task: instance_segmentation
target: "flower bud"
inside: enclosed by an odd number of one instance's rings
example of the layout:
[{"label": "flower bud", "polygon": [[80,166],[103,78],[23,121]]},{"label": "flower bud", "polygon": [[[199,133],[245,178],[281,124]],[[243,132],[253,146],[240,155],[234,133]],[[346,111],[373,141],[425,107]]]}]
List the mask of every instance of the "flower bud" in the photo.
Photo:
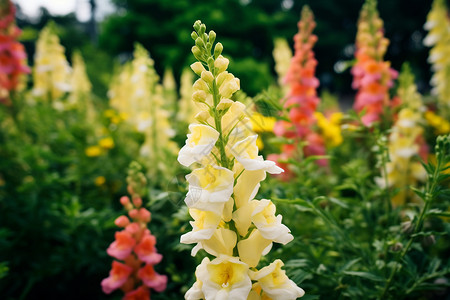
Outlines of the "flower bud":
[{"label": "flower bud", "polygon": [[214,57],[217,58],[220,56],[223,50],[223,45],[219,42],[215,45],[214,52]]},{"label": "flower bud", "polygon": [[191,38],[195,41],[198,37],[197,33],[194,31],[191,33]]},{"label": "flower bud", "polygon": [[219,55],[217,59],[214,61],[214,65],[218,70],[217,74],[218,73],[221,73],[227,69],[229,62],[230,61],[221,55]]},{"label": "flower bud", "polygon": [[201,49],[201,48],[205,47],[204,41],[200,38],[200,37],[195,40],[195,45]]},{"label": "flower bud", "polygon": [[194,118],[201,123],[206,121],[206,120],[211,117],[210,116],[208,112],[206,111],[200,111]]},{"label": "flower bud", "polygon": [[209,91],[209,87],[204,80],[200,79],[199,79],[194,83],[193,87],[195,91],[201,90],[206,92]]},{"label": "flower bud", "polygon": [[144,208],[140,208],[139,212],[139,216],[138,217],[141,221],[146,223],[150,222],[151,218],[151,214],[148,210]]},{"label": "flower bud", "polygon": [[212,83],[214,81],[214,77],[212,73],[210,71],[206,71],[206,70],[201,73],[201,77],[204,81],[208,83]]},{"label": "flower bud", "polygon": [[114,222],[116,226],[121,227],[125,227],[130,223],[128,218],[126,216],[122,215],[115,219],[115,222]]},{"label": "flower bud", "polygon": [[197,62],[194,63],[190,65],[192,66],[190,66],[193,71],[199,76],[201,76],[201,73],[206,70],[202,64],[203,63]]},{"label": "flower bud", "polygon": [[194,27],[195,31],[199,31],[200,29],[201,24],[202,24],[200,20],[196,20],[193,26],[193,29]]},{"label": "flower bud", "polygon": [[191,50],[194,55],[196,59],[200,60],[202,56],[202,53],[199,47],[195,46],[194,45],[191,49]]},{"label": "flower bud", "polygon": [[128,205],[130,205],[130,200],[128,196],[123,196],[120,198],[120,202],[125,208]]},{"label": "flower bud", "polygon": [[135,197],[137,198],[133,198],[132,201],[135,207],[138,208],[142,205],[142,199],[139,197]]},{"label": "flower bud", "polygon": [[219,103],[216,108],[218,110],[224,110],[229,108],[234,102],[233,100],[229,99],[225,98],[227,99],[222,99]]},{"label": "flower bud", "polygon": [[138,217],[138,211],[137,209],[133,209],[129,211],[128,214],[130,218],[135,219]]},{"label": "flower bud", "polygon": [[212,45],[213,44],[216,38],[216,34],[215,32],[211,30],[209,33],[209,41]]},{"label": "flower bud", "polygon": [[207,95],[206,94],[203,90],[198,90],[193,93],[192,98],[193,101],[196,102],[204,103],[206,100]]}]

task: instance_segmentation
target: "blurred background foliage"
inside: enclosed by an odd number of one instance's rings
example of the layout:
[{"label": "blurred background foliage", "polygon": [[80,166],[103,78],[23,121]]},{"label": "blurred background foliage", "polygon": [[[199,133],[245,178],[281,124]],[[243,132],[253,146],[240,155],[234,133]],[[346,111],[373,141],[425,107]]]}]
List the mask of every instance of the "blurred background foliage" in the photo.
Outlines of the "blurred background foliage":
[{"label": "blurred background foliage", "polygon": [[[354,94],[351,88],[351,77],[348,71],[338,74],[335,69],[340,67],[338,62],[347,62],[353,60],[354,42],[359,11],[363,3],[363,0],[343,0],[339,1],[323,0],[298,1],[288,0],[221,0],[213,1],[191,0],[111,0],[117,9],[97,26],[98,37],[93,37],[94,45],[90,41],[92,27],[87,23],[78,23],[74,14],[55,17],[50,15],[47,10],[42,9],[40,19],[31,21],[19,13],[18,25],[25,30],[24,39],[31,60],[34,51],[32,41],[37,36],[36,32],[40,29],[51,19],[60,26],[61,43],[67,48],[68,58],[75,48],[81,49],[87,63],[89,74],[95,88],[94,92],[101,96],[105,93],[110,74],[109,66],[115,61],[123,61],[131,56],[134,42],[139,42],[150,52],[156,63],[155,67],[161,76],[166,68],[173,68],[177,81],[183,68],[194,61],[190,54],[191,42],[190,38],[191,26],[195,20],[200,19],[216,31],[226,50],[224,54],[231,59],[230,70],[240,78],[247,94],[253,96],[274,82],[275,73],[272,52],[275,38],[284,37],[293,47],[293,37],[296,32],[301,8],[305,3],[310,6],[316,16],[317,26],[315,34],[320,38],[314,49],[319,63],[317,72],[322,88],[339,94],[341,101],[345,101]],[[398,70],[404,61],[409,61],[416,76],[420,92],[427,91],[429,87],[430,69],[426,61],[428,49],[421,44],[425,34],[423,27],[432,1],[419,1],[396,0],[398,1],[379,1],[378,7],[382,18],[385,22],[386,36],[391,42],[385,59],[391,61],[394,68]]]},{"label": "blurred background foliage", "polygon": [[[92,144],[96,124],[86,124],[75,111],[58,112],[47,105],[23,106],[20,120],[0,123],[0,201],[0,272],[0,299],[120,299],[120,291],[110,296],[101,293],[100,280],[107,276],[111,262],[105,251],[112,241],[116,228],[113,221],[121,212],[118,198],[126,194],[125,179],[128,164],[139,156],[138,144],[143,138],[122,124],[115,126],[104,116],[99,119],[115,142],[115,147],[96,159],[84,156],[84,149]],[[283,0],[223,0],[213,1],[191,0],[112,0],[117,10],[93,28],[91,23],[80,23],[74,14],[53,16],[43,8],[38,19],[29,18],[18,10],[18,26],[24,30],[21,39],[28,53],[29,65],[33,64],[34,48],[39,31],[50,21],[54,22],[69,62],[75,49],[82,53],[93,88],[93,102],[98,112],[102,113],[108,108],[107,91],[113,75],[120,64],[131,58],[135,42],[141,43],[150,53],[160,76],[170,68],[179,84],[180,72],[194,60],[190,50],[192,46],[190,35],[193,21],[200,19],[216,32],[225,49],[224,55],[230,58],[230,71],[240,78],[244,92],[253,97],[277,82],[272,54],[275,37],[286,38],[292,47],[302,5],[309,4],[316,17],[318,42],[314,48],[318,64],[317,75],[321,83],[321,92],[326,90],[337,96],[344,109],[354,100],[350,72],[336,73],[340,62],[350,62],[353,58],[356,24],[363,0],[315,0],[305,1]],[[358,235],[361,231],[375,226],[365,207],[358,207],[357,192],[348,186],[358,186],[365,191],[373,191],[373,198],[380,198],[381,190],[373,188],[372,180],[361,182],[365,178],[374,175],[373,162],[366,157],[372,143],[355,154],[359,159],[350,161],[343,169],[341,161],[332,161],[332,167],[341,177],[318,172],[315,164],[309,162],[297,167],[305,171],[295,184],[280,184],[273,178],[262,186],[262,197],[315,199],[317,195],[331,194],[346,200],[355,210],[350,211],[328,199],[318,201],[319,208],[330,210],[350,228],[357,228],[354,243],[364,241],[364,249],[370,249],[369,239],[383,239],[384,231],[373,236]],[[305,288],[317,294],[330,291],[338,298],[339,291],[335,287],[346,288],[355,283],[344,276],[345,269],[339,270],[348,256],[322,251],[338,245],[341,240],[320,219],[308,213],[313,208],[280,202],[279,208],[298,239],[283,251],[277,247],[273,253],[285,259],[298,258],[288,265],[288,272],[298,282],[305,281]],[[177,170],[177,176],[167,185],[152,186],[146,205],[154,216],[150,228],[158,238],[157,249],[165,256],[157,271],[170,276],[168,290],[162,294],[152,294],[152,299],[177,299],[193,282],[193,271],[197,262],[189,254],[191,247],[178,244],[180,234],[189,230],[189,216],[183,201],[186,189],[183,177],[189,170]],[[429,92],[430,67],[427,62],[428,50],[422,43],[425,33],[423,26],[432,1],[380,0],[378,6],[381,17],[385,22],[386,37],[391,41],[386,58],[398,71],[404,61],[409,61],[421,92]],[[354,146],[351,139],[333,157],[352,157]],[[343,253],[360,254],[349,245],[338,246]],[[272,96],[276,101],[282,96],[270,90],[258,98]],[[0,120],[6,120],[9,112],[0,110]],[[184,134],[179,134],[178,144],[184,144]],[[351,293],[343,296],[362,298],[360,294]],[[268,143],[264,155],[273,152]],[[323,270],[323,265],[332,265],[335,269]],[[358,169],[371,174],[361,177]],[[449,249],[447,238],[441,249]],[[357,227],[347,225],[354,220]],[[304,219],[297,223],[299,213]],[[96,180],[103,176],[103,184]],[[448,261],[448,254],[440,256]]]}]

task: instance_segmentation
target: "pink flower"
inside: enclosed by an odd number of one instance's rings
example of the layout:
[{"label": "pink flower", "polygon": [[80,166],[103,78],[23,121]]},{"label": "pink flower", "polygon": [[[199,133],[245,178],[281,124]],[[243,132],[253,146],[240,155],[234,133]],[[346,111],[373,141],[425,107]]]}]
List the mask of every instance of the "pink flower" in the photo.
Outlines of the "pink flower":
[{"label": "pink flower", "polygon": [[135,290],[129,292],[125,294],[123,300],[149,300],[150,298],[150,293],[149,289],[144,286],[141,286]]},{"label": "pink flower", "polygon": [[111,244],[107,250],[107,253],[111,256],[121,260],[125,259],[126,257],[130,255],[132,250],[136,243],[135,239],[134,239],[130,233],[124,230],[125,231],[116,232],[115,235],[115,241]]},{"label": "pink flower", "polygon": [[109,294],[123,285],[127,280],[131,273],[132,273],[133,269],[125,264],[115,261],[113,261],[112,266],[112,268],[110,272],[110,276],[102,280],[101,284],[103,292],[107,294]]},{"label": "pink flower", "polygon": [[156,242],[156,238],[153,235],[149,234],[143,237],[140,243],[136,246],[134,250],[140,260],[152,265],[157,264],[162,260],[162,255],[157,253],[156,250],[155,246]]},{"label": "pink flower", "polygon": [[142,280],[145,285],[149,287],[154,289],[155,291],[160,292],[166,289],[167,283],[167,276],[158,274],[154,270],[153,265],[149,264],[148,264],[143,267],[144,268],[139,269],[138,273],[138,277]]}]

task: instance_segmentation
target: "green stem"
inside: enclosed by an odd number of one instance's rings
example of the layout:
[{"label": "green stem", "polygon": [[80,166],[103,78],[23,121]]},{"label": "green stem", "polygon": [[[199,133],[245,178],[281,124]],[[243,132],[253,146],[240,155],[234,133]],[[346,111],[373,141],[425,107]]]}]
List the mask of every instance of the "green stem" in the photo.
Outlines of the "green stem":
[{"label": "green stem", "polygon": [[436,166],[432,178],[432,182],[427,181],[426,185],[425,198],[425,204],[414,227],[414,230],[406,245],[400,255],[397,256],[396,260],[396,264],[393,268],[384,288],[382,293],[379,299],[384,299],[387,292],[398,269],[399,263],[402,260],[409,250],[415,238],[414,234],[418,233],[422,228],[426,213],[428,210],[434,197],[432,193],[435,190],[438,183],[437,178],[439,174],[441,167],[441,162],[439,159]]}]

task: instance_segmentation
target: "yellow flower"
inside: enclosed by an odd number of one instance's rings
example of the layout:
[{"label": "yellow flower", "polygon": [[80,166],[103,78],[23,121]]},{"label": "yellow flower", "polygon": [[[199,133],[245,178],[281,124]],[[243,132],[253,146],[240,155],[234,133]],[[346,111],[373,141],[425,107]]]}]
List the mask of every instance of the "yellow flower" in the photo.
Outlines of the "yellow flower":
[{"label": "yellow flower", "polygon": [[272,117],[268,117],[256,112],[252,114],[250,118],[253,129],[253,131],[257,133],[264,132],[273,132],[273,129],[276,122],[276,118]]},{"label": "yellow flower", "polygon": [[90,146],[85,149],[85,152],[86,156],[91,157],[96,157],[101,155],[102,154],[102,150],[100,146],[94,145],[96,146]]},{"label": "yellow flower", "polygon": [[315,112],[314,115],[317,121],[317,124],[326,140],[328,144],[335,147],[341,144],[343,140],[341,133],[341,129],[339,125],[342,118],[342,113],[338,112],[331,115],[328,120],[323,114],[319,112]]},{"label": "yellow flower", "polygon": [[450,132],[450,122],[449,122],[432,111],[427,111],[424,116],[427,121],[431,126],[435,128],[437,134],[446,134]]},{"label": "yellow flower", "polygon": [[106,181],[105,177],[103,176],[99,176],[95,178],[94,182],[96,186],[102,186]]},{"label": "yellow flower", "polygon": [[102,139],[99,141],[99,146],[105,149],[110,149],[114,148],[114,141],[111,137],[107,137]]},{"label": "yellow flower", "polygon": [[116,112],[112,109],[108,109],[103,112],[105,113],[103,113],[105,117],[110,118],[114,117],[116,114]]}]

